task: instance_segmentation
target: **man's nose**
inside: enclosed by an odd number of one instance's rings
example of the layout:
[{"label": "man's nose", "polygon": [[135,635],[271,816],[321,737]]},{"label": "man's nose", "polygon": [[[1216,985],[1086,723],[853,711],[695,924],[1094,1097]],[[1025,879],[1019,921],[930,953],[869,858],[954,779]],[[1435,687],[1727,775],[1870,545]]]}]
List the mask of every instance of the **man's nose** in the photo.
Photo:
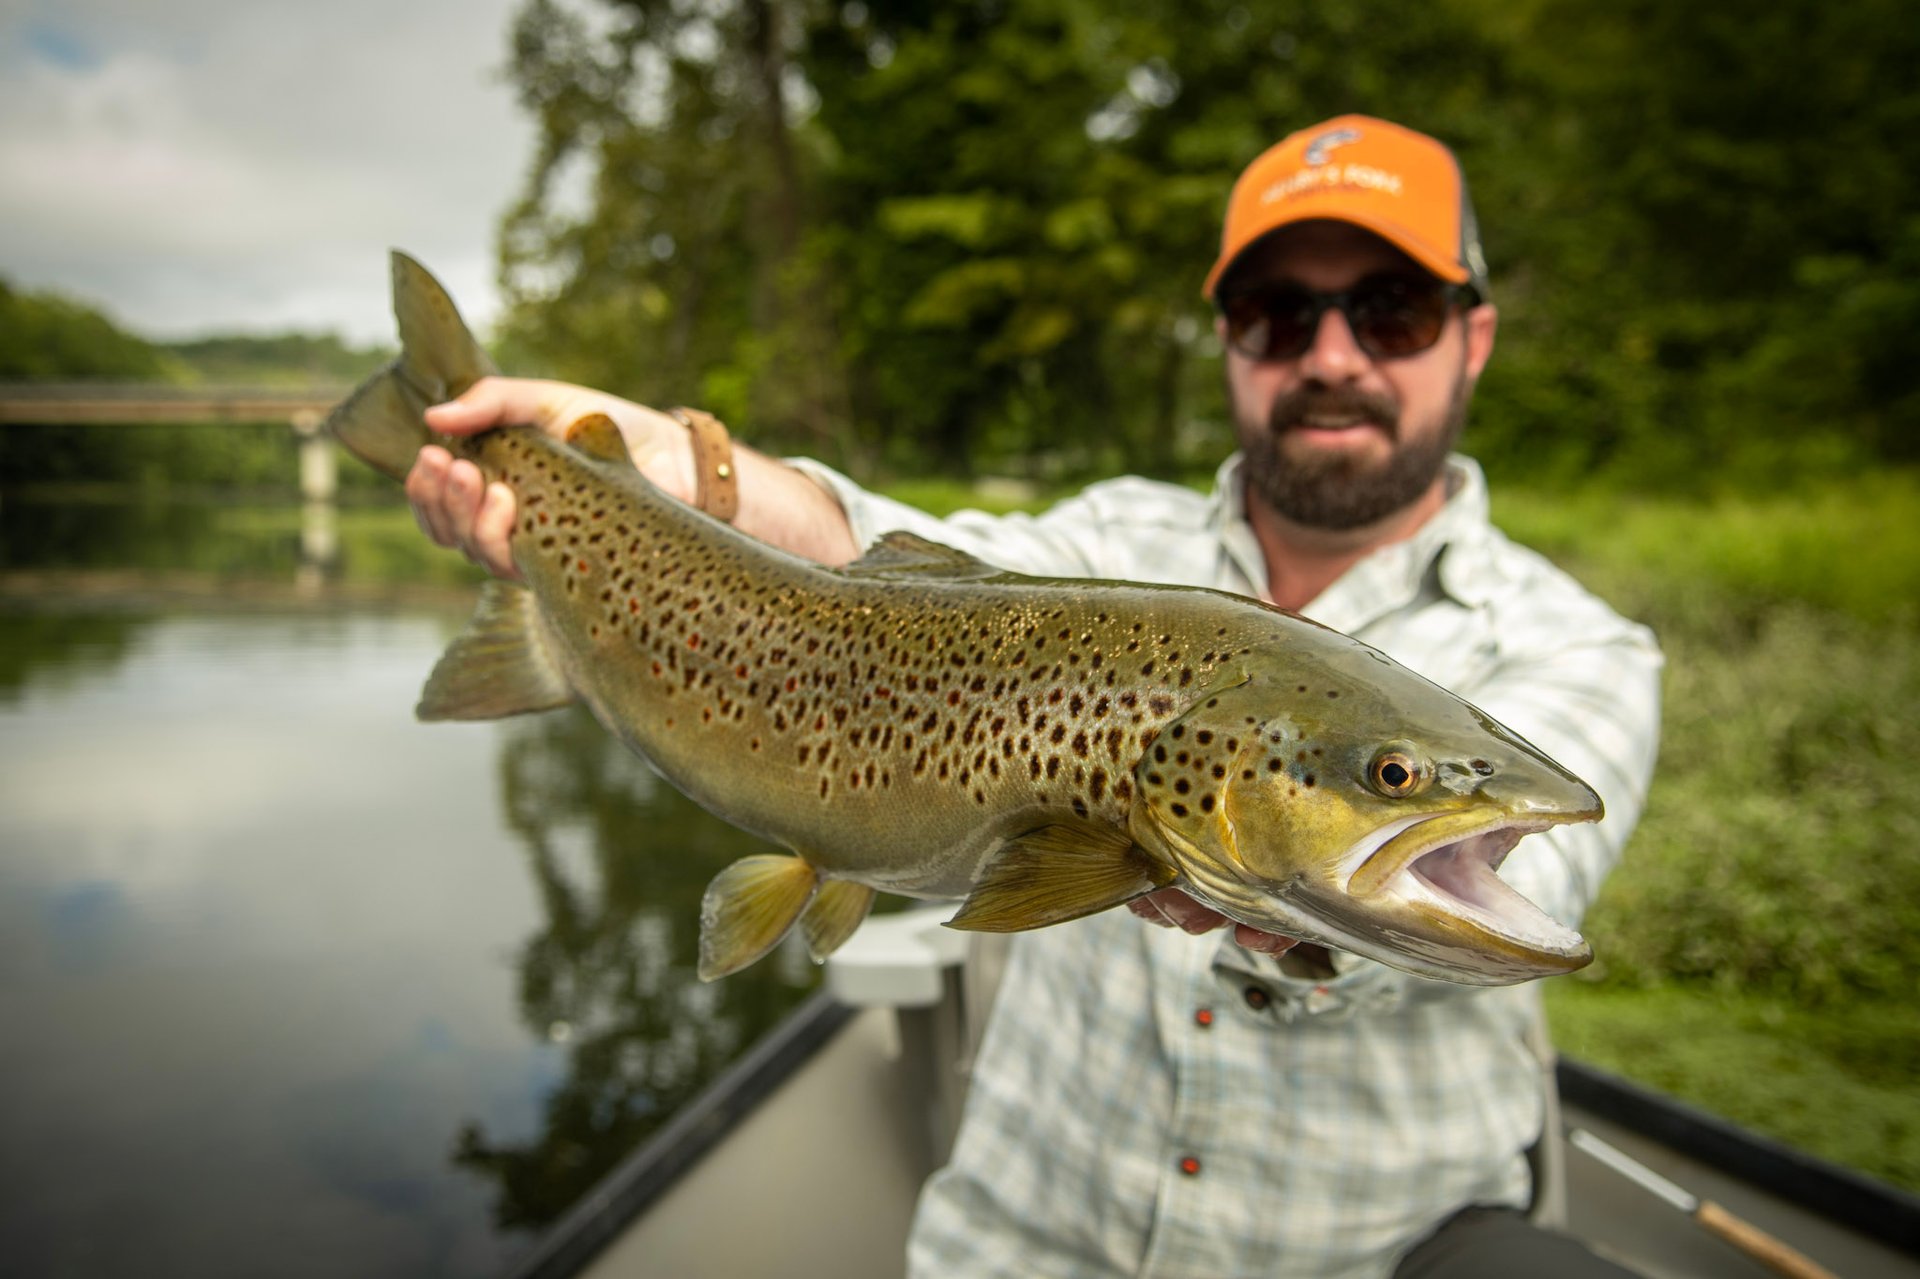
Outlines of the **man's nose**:
[{"label": "man's nose", "polygon": [[1370,360],[1360,347],[1344,312],[1336,307],[1329,307],[1320,317],[1312,343],[1300,358],[1301,373],[1306,379],[1327,384],[1350,382],[1357,379]]}]

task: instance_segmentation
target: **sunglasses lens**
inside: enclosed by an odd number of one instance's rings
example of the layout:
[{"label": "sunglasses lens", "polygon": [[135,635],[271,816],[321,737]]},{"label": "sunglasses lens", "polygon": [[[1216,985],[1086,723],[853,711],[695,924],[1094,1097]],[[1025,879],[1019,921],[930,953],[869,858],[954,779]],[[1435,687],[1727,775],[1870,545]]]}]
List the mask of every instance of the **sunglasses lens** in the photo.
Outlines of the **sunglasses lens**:
[{"label": "sunglasses lens", "polygon": [[1365,278],[1345,294],[1317,294],[1295,284],[1276,284],[1223,297],[1221,304],[1229,344],[1242,355],[1253,360],[1290,360],[1303,354],[1314,341],[1324,309],[1334,305],[1343,312],[1360,347],[1371,357],[1391,359],[1414,355],[1433,346],[1443,332],[1454,292],[1439,281],[1419,276],[1379,275]]},{"label": "sunglasses lens", "polygon": [[1350,321],[1359,344],[1375,357],[1398,358],[1426,350],[1437,341],[1445,325],[1449,303],[1448,293],[1440,282],[1403,277],[1375,277],[1363,282],[1353,290],[1349,307]]},{"label": "sunglasses lens", "polygon": [[1284,285],[1240,293],[1224,300],[1223,306],[1228,342],[1242,355],[1254,360],[1286,359],[1298,355],[1311,344],[1319,313],[1314,297],[1302,287]]}]

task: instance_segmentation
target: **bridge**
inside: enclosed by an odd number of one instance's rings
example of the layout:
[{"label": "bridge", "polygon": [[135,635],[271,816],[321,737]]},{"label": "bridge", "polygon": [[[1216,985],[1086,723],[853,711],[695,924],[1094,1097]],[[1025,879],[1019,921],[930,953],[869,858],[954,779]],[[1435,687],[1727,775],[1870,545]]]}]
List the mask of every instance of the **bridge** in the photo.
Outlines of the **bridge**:
[{"label": "bridge", "polygon": [[0,383],[0,428],[23,425],[128,426],[212,422],[290,427],[301,439],[299,462],[301,494],[307,502],[331,503],[337,490],[336,450],[318,431],[326,415],[351,388],[322,386],[286,389],[237,386],[118,383]]}]

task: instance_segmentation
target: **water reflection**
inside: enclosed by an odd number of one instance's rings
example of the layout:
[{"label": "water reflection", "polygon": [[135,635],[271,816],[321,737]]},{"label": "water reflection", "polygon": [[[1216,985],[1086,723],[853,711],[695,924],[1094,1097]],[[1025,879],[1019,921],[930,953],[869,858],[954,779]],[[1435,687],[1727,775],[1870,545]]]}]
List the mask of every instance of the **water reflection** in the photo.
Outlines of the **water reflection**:
[{"label": "water reflection", "polygon": [[[693,977],[698,896],[711,873],[753,845],[654,779],[583,714],[562,713],[493,725],[417,725],[409,707],[458,614],[409,612],[389,593],[369,612],[350,590],[302,602],[291,588],[299,557],[297,514],[262,514],[267,552],[234,512],[180,511],[97,519],[93,507],[52,516],[38,528],[13,499],[1,504],[0,681],[0,1018],[0,1229],[10,1274],[481,1276],[496,1273],[548,1222],[803,995],[816,972],[791,951],[714,986]],[[367,540],[356,514],[344,512],[340,583],[407,581],[416,534]],[[184,566],[215,582],[187,607],[141,583]],[[58,598],[30,598],[31,573],[61,571]]]},{"label": "water reflection", "polygon": [[498,1182],[494,1220],[505,1228],[549,1224],[795,1003],[817,978],[803,951],[790,944],[755,968],[719,983],[703,984],[696,978],[698,902],[708,879],[731,860],[759,848],[670,789],[584,712],[575,710],[521,720],[504,729],[498,788],[506,825],[523,843],[547,922],[520,951],[520,1011],[529,1028],[568,1048],[569,1072],[547,1100],[543,1131],[532,1142],[499,1143],[477,1122],[464,1129],[455,1161]]}]

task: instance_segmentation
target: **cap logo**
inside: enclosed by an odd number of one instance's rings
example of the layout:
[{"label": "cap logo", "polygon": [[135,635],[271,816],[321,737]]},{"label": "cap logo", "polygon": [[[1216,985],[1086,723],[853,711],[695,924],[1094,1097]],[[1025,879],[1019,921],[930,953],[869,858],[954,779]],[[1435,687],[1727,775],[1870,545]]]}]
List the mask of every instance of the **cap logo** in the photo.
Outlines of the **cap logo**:
[{"label": "cap logo", "polygon": [[1304,154],[1304,163],[1315,168],[1328,162],[1328,153],[1338,147],[1359,141],[1361,137],[1360,130],[1344,126],[1320,135],[1311,141]]}]

